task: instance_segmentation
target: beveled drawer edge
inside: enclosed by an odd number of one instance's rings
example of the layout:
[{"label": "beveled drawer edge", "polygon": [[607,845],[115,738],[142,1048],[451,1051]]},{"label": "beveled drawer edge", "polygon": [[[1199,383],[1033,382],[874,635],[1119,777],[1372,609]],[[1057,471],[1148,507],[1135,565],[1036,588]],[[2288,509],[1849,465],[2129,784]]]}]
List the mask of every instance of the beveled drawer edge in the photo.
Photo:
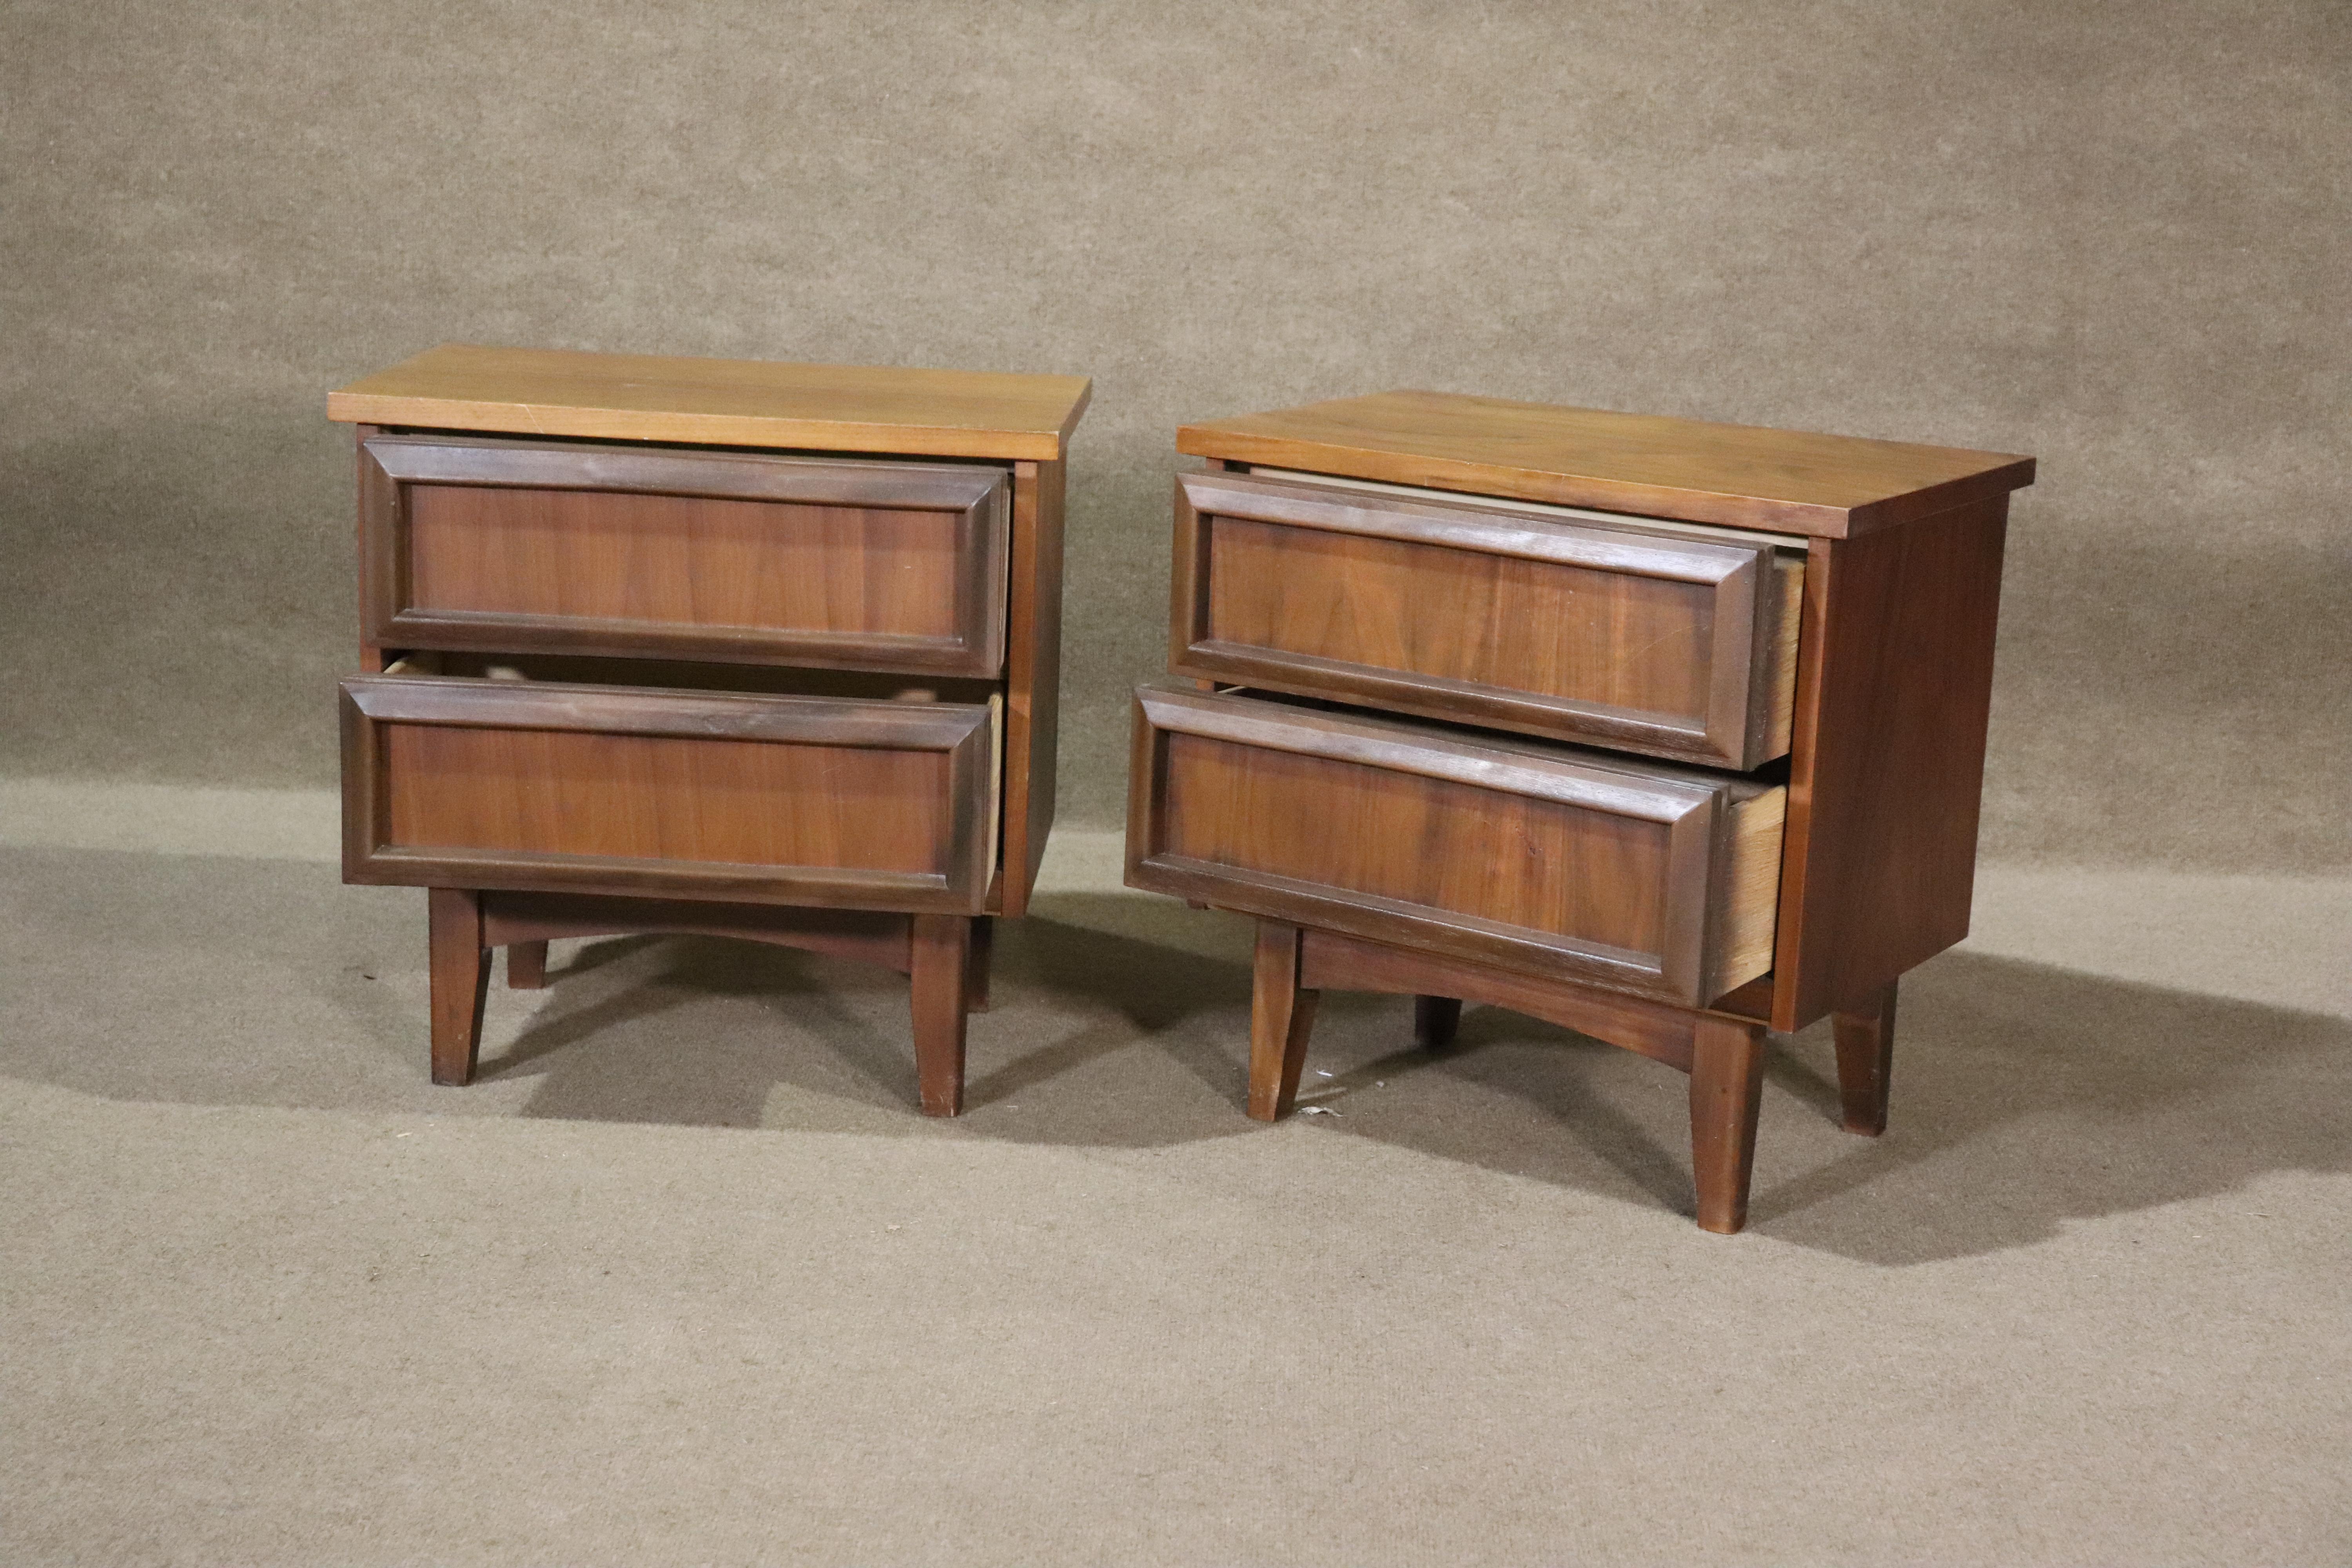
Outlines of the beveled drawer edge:
[{"label": "beveled drawer edge", "polygon": [[[1455,688],[1448,679],[1370,666],[1340,666],[1360,690],[1320,689],[1264,674],[1286,663],[1293,670],[1312,668],[1314,658],[1266,648],[1254,668],[1190,661],[1207,642],[1214,595],[1213,556],[1218,519],[1309,527],[1432,548],[1509,555],[1474,536],[1503,522],[1605,541],[1613,552],[1521,552],[1519,557],[1628,576],[1654,576],[1710,588],[1715,595],[1704,717],[1694,726],[1657,716],[1635,721],[1656,728],[1629,730],[1586,707],[1549,707],[1539,694],[1490,687],[1489,713],[1517,712],[1504,726],[1565,740],[1580,731],[1654,754],[1747,771],[1786,752],[1793,726],[1795,664],[1791,641],[1799,622],[1804,557],[1763,539],[1734,542],[1688,540],[1614,524],[1576,525],[1459,506],[1430,507],[1376,494],[1364,504],[1340,500],[1350,491],[1257,479],[1255,476],[1211,473],[1179,475],[1175,487],[1175,560],[1171,586],[1170,669],[1207,678],[1240,678],[1281,690],[1391,703],[1427,717],[1443,717],[1426,701],[1405,703],[1399,695],[1413,688]],[[1416,534],[1393,522],[1408,510],[1451,521],[1465,531]]]},{"label": "beveled drawer edge", "polygon": [[1371,894],[1353,893],[1336,898],[1317,883],[1174,855],[1153,853],[1129,863],[1128,884],[1223,909],[1401,945],[1426,947],[1529,973],[1679,1000],[1683,994],[1661,966],[1628,951],[1579,939],[1573,946],[1532,940],[1509,924]]},{"label": "beveled drawer edge", "polygon": [[571,730],[925,751],[950,751],[992,721],[993,704],[906,703],[786,694],[744,693],[431,675],[348,676],[341,687],[362,714],[380,722],[420,722],[462,727]]},{"label": "beveled drawer edge", "polygon": [[1465,491],[1449,490],[1253,464],[1247,473],[1283,481],[1380,494],[1622,529],[1633,529],[1733,543],[1769,546],[1775,551],[1771,573],[1763,581],[1774,601],[1764,614],[1764,646],[1759,649],[1769,676],[1757,685],[1759,710],[1752,720],[1762,743],[1743,758],[1695,747],[1688,754],[1719,759],[1729,765],[1748,769],[1788,753],[1791,743],[1796,670],[1807,560],[1816,542],[1811,536],[1781,533],[1633,513],[1614,512]]},{"label": "beveled drawer edge", "polygon": [[480,611],[401,609],[380,630],[383,645],[478,652],[530,651],[591,656],[629,657],[674,655],[725,663],[785,662],[828,668],[994,679],[1003,673],[1003,657],[965,637],[929,637],[910,635],[784,631],[772,628]]},{"label": "beveled drawer edge", "polygon": [[1476,742],[1403,724],[1335,714],[1148,683],[1136,692],[1148,719],[1160,730],[1342,761],[1673,825],[1726,795],[1734,781],[1705,782],[1635,773],[1630,767],[1545,753],[1502,740]]},{"label": "beveled drawer edge", "polygon": [[1572,733],[1594,743],[1693,763],[1738,767],[1741,760],[1712,747],[1703,728],[1673,722],[1637,710],[1438,677],[1399,675],[1370,666],[1300,654],[1268,658],[1240,644],[1204,640],[1189,645],[1171,664],[1171,673],[1306,697],[1362,701],[1405,715],[1445,722],[1500,728],[1570,745]]},{"label": "beveled drawer edge", "polygon": [[526,440],[419,434],[376,434],[362,439],[362,449],[393,481],[502,488],[593,489],[788,502],[964,511],[1010,489],[1007,470],[986,465],[887,463],[738,451],[709,452],[616,445],[535,443]]},{"label": "beveled drawer edge", "polygon": [[[739,897],[835,907],[979,913],[985,906],[1002,842],[1003,702],[1001,693],[980,704],[905,704],[782,695],[718,693],[425,676],[363,676],[341,681],[343,871],[346,880],[365,883],[644,893],[719,899]],[[948,763],[946,872],[881,871],[851,868],[787,868],[459,847],[387,845],[386,797],[380,773],[383,725],[407,722],[466,728],[536,729],[944,752]],[[736,721],[720,729],[695,723],[689,709],[707,704],[727,709]],[[530,696],[568,689],[572,699],[556,724]]]},{"label": "beveled drawer edge", "polygon": [[1810,548],[1811,536],[1680,520],[1643,513],[1612,511],[1482,493],[1407,485],[1263,465],[1251,465],[1247,470],[1249,475],[1284,481],[1389,495],[1407,500],[1414,500],[1617,528],[1630,528],[1726,542],[1765,545],[1802,554]]},{"label": "beveled drawer edge", "polygon": [[[1246,745],[1444,779],[1661,822],[1668,831],[1666,926],[1651,982],[1631,988],[1685,1005],[1701,1005],[1771,967],[1786,786],[1643,761],[1599,757],[1594,771],[1637,774],[1668,801],[1627,792],[1581,790],[1549,768],[1454,771],[1449,763],[1432,766],[1413,753],[1457,747],[1473,763],[1496,753],[1578,771],[1577,763],[1542,753],[1571,748],[1497,741],[1468,745],[1418,726],[1296,709],[1271,699],[1147,685],[1137,688],[1126,864],[1129,884],[1213,904],[1221,881],[1249,879],[1262,894],[1247,912],[1307,924],[1330,923],[1373,940],[1431,943],[1433,932],[1472,931],[1450,948],[1460,955],[1570,979],[1580,978],[1574,955],[1601,947],[1576,938],[1479,937],[1474,928],[1494,923],[1353,891],[1339,899],[1301,891],[1281,875],[1186,860],[1158,849],[1170,735],[1192,733]],[[1335,924],[1328,912],[1349,902],[1391,905],[1383,921],[1359,929]],[[1587,982],[1628,987],[1606,962],[1583,967]],[[1298,744],[1302,730],[1355,739],[1360,746]],[[1183,720],[1202,714],[1213,722],[1186,724]]]},{"label": "beveled drawer edge", "polygon": [[1440,504],[1385,498],[1375,506],[1328,488],[1262,479],[1254,475],[1183,474],[1176,480],[1191,507],[1203,517],[1232,517],[1581,567],[1599,571],[1717,584],[1772,549],[1772,545],[1688,539],[1612,523],[1534,518],[1481,508],[1471,502]]}]

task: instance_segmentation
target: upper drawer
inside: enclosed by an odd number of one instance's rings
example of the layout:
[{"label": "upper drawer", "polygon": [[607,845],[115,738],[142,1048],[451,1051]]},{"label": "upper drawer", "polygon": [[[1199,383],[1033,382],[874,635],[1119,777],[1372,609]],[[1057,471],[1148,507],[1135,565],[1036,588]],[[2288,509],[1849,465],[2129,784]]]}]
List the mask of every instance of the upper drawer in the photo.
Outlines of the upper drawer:
[{"label": "upper drawer", "polygon": [[1789,749],[1803,557],[1753,539],[1696,536],[1627,522],[1552,517],[1390,495],[1374,490],[1223,473],[1182,476],[1178,481],[1171,670],[1182,674],[1748,770]]},{"label": "upper drawer", "polygon": [[1703,1006],[1771,969],[1786,790],[1737,777],[1571,748],[1326,710],[1290,701],[1150,686],[1139,689],[1127,861],[1128,883],[1223,908],[1531,973]]},{"label": "upper drawer", "polygon": [[645,655],[988,677],[1003,667],[1010,481],[1003,469],[979,466],[863,462],[424,435],[374,435],[361,445],[362,612],[366,639],[380,646]]},{"label": "upper drawer", "polygon": [[344,876],[354,882],[741,899],[837,907],[978,913],[983,907],[993,868],[999,802],[1000,704],[906,702],[388,673],[342,681]]}]

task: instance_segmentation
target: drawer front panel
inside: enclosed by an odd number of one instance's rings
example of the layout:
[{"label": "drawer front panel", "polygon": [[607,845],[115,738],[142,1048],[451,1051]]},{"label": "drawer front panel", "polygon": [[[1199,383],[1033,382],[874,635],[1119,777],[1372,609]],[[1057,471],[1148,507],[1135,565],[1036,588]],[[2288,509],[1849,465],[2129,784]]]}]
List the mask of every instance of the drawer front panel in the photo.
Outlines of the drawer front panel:
[{"label": "drawer front panel", "polygon": [[1178,673],[1734,767],[1749,768],[1787,750],[1801,562],[1759,544],[1411,500],[1364,491],[1218,473],[1180,479],[1172,668]]},{"label": "drawer front panel", "polygon": [[549,446],[443,437],[377,436],[363,443],[362,462],[367,633],[379,645],[786,660],[815,666],[988,677],[1003,669],[1010,487],[1003,469]]},{"label": "drawer front panel", "polygon": [[346,877],[354,881],[513,889],[557,889],[779,900],[824,906],[979,911],[994,862],[996,717],[992,709],[394,676],[344,681]]},{"label": "drawer front panel", "polygon": [[1665,885],[1672,825],[1345,761],[1173,732],[1166,738],[1164,854],[1359,892],[1384,900],[1513,927],[1544,928],[1622,951],[1659,952],[1668,939],[1658,891]]},{"label": "drawer front panel", "polygon": [[1585,752],[1486,739],[1239,697],[1149,686],[1139,691],[1129,853],[1129,884],[1250,913],[1686,1003],[1704,1004],[1769,970],[1784,791]]}]

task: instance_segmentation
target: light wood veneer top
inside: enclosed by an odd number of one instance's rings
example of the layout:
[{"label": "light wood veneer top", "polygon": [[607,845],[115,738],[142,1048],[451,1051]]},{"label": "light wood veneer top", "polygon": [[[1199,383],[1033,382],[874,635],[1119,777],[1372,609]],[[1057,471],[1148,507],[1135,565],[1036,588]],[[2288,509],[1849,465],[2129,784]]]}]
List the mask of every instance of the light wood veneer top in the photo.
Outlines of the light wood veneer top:
[{"label": "light wood veneer top", "polygon": [[2027,457],[1420,391],[1391,392],[1185,426],[1179,431],[1178,450],[1190,455],[1383,481],[1824,537],[1844,537],[1929,515],[2032,483],[2035,460]]},{"label": "light wood veneer top", "polygon": [[582,437],[1008,459],[1058,460],[1091,393],[1087,377],[629,355],[445,343],[330,394],[329,416],[342,422]]}]

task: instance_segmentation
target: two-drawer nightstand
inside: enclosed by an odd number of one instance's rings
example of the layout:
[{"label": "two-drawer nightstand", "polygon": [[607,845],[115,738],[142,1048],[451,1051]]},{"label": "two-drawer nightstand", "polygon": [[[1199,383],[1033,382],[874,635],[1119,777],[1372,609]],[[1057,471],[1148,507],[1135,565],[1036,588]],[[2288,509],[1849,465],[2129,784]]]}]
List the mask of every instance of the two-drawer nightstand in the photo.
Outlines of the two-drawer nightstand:
[{"label": "two-drawer nightstand", "polygon": [[652,931],[728,935],[870,960],[909,973],[920,1101],[934,1115],[961,1110],[966,1010],[984,1004],[991,916],[1023,914],[1053,817],[1065,450],[1090,389],[1085,378],[783,364],[445,345],[331,395],[330,416],[357,425],[362,675],[342,682],[345,879],[429,888],[432,1078],[461,1085],[473,1076],[491,949],[506,945],[513,985],[541,985],[550,937]]},{"label": "two-drawer nightstand", "polygon": [[1249,1113],[1271,1121],[1291,1110],[1320,989],[1412,993],[1423,1042],[1446,1043],[1464,999],[1510,1006],[1687,1071],[1699,1224],[1727,1233],[1745,1223],[1766,1027],[1791,1030],[1833,1014],[1846,1126],[1883,1131],[1897,978],[1967,933],[2008,494],[2033,478],[2026,458],[1423,393],[1392,393],[1184,427],[1178,448],[1217,466],[1178,480],[1170,673],[1187,679],[1139,691],[1129,829],[1129,884],[1257,917]]}]

